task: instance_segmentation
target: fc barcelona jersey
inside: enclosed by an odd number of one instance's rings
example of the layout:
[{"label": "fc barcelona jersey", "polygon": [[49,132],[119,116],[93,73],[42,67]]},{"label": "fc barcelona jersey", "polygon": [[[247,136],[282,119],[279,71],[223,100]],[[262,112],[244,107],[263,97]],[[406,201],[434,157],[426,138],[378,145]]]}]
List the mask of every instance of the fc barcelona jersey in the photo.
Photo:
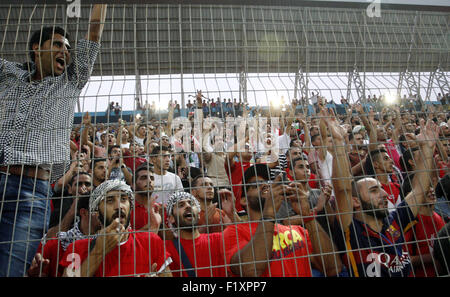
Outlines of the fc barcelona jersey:
[{"label": "fc barcelona jersey", "polygon": [[342,230],[338,221],[335,222],[335,241],[341,251],[345,251],[343,258],[343,262],[351,271],[353,276],[358,277],[406,277],[410,274],[411,266],[411,260],[405,242],[404,235],[406,231],[410,229],[415,222],[412,212],[404,200],[397,208],[397,210],[393,212],[384,220],[381,232],[375,231],[366,224],[358,220],[354,219],[346,230]]}]

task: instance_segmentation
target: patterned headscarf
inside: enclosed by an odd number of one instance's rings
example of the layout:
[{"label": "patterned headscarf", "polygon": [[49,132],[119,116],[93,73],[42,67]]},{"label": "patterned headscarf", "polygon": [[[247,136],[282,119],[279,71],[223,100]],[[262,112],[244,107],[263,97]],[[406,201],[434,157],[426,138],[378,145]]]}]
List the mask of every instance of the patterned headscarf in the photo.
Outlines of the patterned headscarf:
[{"label": "patterned headscarf", "polygon": [[91,212],[98,211],[98,206],[102,200],[106,197],[107,193],[111,191],[120,191],[124,192],[129,196],[131,209],[133,208],[134,202],[134,195],[132,190],[130,186],[125,183],[126,182],[119,180],[115,179],[113,180],[107,180],[99,185],[91,194],[89,204],[89,208]]},{"label": "patterned headscarf", "polygon": [[86,235],[81,232],[79,228],[79,217],[76,217],[75,221],[74,226],[73,228],[65,232],[59,232],[57,233],[57,237],[63,249],[63,251],[66,251],[68,246],[72,243],[77,240],[84,239],[88,239],[88,238],[92,239],[97,237],[97,235]]},{"label": "patterned headscarf", "polygon": [[[181,200],[187,199],[191,200],[194,204],[194,206],[198,207],[200,210],[200,204],[196,198],[191,194],[183,191],[178,191],[170,195],[166,204],[167,210],[167,214],[168,216],[172,215],[173,207]],[[172,224],[168,220],[168,224],[170,228],[173,228]]]}]

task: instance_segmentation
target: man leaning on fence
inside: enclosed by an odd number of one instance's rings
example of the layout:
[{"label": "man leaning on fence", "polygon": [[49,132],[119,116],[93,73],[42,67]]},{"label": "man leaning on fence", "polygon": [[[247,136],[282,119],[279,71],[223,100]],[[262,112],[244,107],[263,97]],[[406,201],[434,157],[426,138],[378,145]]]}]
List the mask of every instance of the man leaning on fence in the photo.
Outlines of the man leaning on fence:
[{"label": "man leaning on fence", "polygon": [[69,139],[73,122],[75,105],[82,90],[89,78],[100,47],[99,41],[102,33],[106,15],[106,5],[94,5],[91,13],[88,32],[85,39],[79,39],[75,50],[71,52],[68,34],[60,27],[44,27],[32,34],[29,44],[31,62],[23,64],[15,63],[0,59],[0,189],[2,197],[0,231],[0,276],[23,276],[31,263],[39,243],[47,229],[50,215],[50,198],[53,194],[49,184],[64,174],[64,164],[69,164]]}]

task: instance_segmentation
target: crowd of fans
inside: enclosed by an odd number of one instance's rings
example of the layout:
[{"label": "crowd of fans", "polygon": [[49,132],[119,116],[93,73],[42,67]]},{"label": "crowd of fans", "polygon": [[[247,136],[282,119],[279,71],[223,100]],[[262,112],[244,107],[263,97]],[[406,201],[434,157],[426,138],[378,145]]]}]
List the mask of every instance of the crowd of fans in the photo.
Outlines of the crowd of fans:
[{"label": "crowd of fans", "polygon": [[[167,258],[173,262],[156,275],[191,276],[420,276],[429,277],[448,274],[448,240],[450,158],[450,116],[446,105],[428,106],[419,111],[398,105],[375,107],[345,102],[345,115],[326,108],[324,98],[319,96],[312,114],[302,107],[302,100],[294,100],[291,104],[265,110],[229,100],[212,106],[199,91],[193,103],[188,100],[189,119],[179,124],[180,108],[176,101],[170,104],[168,119],[147,118],[139,114],[132,123],[121,120],[113,124],[93,124],[89,112],[84,115],[81,126],[73,129],[71,136],[72,163],[64,176],[53,184],[52,212],[49,231],[43,239],[28,273],[32,276],[53,276],[74,275],[68,268],[73,264],[65,254],[82,254],[82,260],[88,257],[88,249],[97,249],[89,242],[120,225],[123,242],[129,242],[129,236],[141,242],[140,234],[150,236],[155,266],[150,269],[144,267],[149,260],[145,251],[135,251],[136,258],[130,267],[131,256],[123,249],[118,259],[117,248],[98,248],[109,257],[97,260],[108,264],[105,269],[98,265],[89,270],[84,267],[80,272],[92,276],[133,275],[154,275]],[[249,124],[243,132],[235,125],[233,135],[241,133],[246,136],[225,140],[230,130],[224,129],[220,138],[218,131],[219,122],[207,121],[214,117],[250,120],[279,117],[279,123],[269,121],[260,131],[260,142],[255,146],[250,145],[252,128]],[[134,201],[122,209],[122,202],[117,203],[119,211],[105,208],[101,216],[96,216],[92,205],[93,197],[106,197],[117,190],[128,194]],[[201,122],[202,139],[197,139],[193,128],[186,143],[181,132],[188,125],[193,126]],[[373,200],[356,202],[355,197],[365,196],[365,190],[370,194],[376,192],[383,202]],[[351,239],[338,238],[347,232],[344,222],[353,228]],[[374,219],[381,225],[379,231],[369,223]],[[428,148],[432,150],[429,163],[424,157]],[[343,209],[348,209],[353,218],[344,218]],[[372,257],[373,253],[386,256],[391,260]],[[365,226],[366,230],[359,230],[353,220]],[[279,143],[273,155],[271,143]],[[117,271],[117,262],[124,267]],[[180,247],[186,251],[187,256],[183,256]],[[359,242],[368,236],[369,242]],[[381,267],[371,269],[373,263]]]},{"label": "crowd of fans", "polygon": [[[60,277],[65,276],[186,276],[209,277],[241,276],[340,277],[432,277],[450,274],[449,186],[450,122],[448,94],[439,97],[440,105],[407,104],[403,101],[387,106],[378,98],[366,100],[369,105],[351,104],[343,97],[339,106],[330,107],[319,92],[307,100],[295,100],[287,105],[271,104],[268,108],[250,107],[240,100],[211,100],[199,91],[188,104],[188,114],[185,118],[177,101],[170,104],[167,120],[154,113],[137,114],[132,121],[124,122],[119,105],[111,103],[108,114],[114,109],[117,123],[93,123],[90,113],[84,114],[81,126],[72,128],[75,105],[92,72],[98,53],[107,10],[107,4],[96,4],[92,6],[87,37],[79,39],[72,52],[67,32],[61,27],[46,27],[36,30],[29,40],[30,61],[23,64],[0,59],[0,79],[3,90],[0,94],[0,190],[2,194],[0,213],[0,276]],[[70,154],[70,164],[64,164]]]}]

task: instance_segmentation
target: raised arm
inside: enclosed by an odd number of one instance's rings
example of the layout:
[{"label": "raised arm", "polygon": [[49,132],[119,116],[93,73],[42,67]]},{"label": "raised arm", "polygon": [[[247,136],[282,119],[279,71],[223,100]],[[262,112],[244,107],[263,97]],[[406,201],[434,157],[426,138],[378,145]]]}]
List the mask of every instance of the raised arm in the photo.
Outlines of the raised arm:
[{"label": "raised arm", "polygon": [[230,268],[234,275],[240,275],[240,267],[242,267],[242,277],[257,277],[262,275],[268,266],[268,262],[271,258],[272,253],[273,239],[275,224],[275,215],[284,199],[291,199],[290,196],[295,196],[295,190],[292,188],[285,185],[281,184],[281,174],[274,181],[272,185],[272,191],[270,191],[266,194],[261,194],[261,198],[266,200],[262,214],[262,218],[256,229],[256,230],[250,241],[240,250],[233,255],[230,262]]},{"label": "raised arm", "polygon": [[80,147],[82,147],[84,145],[88,145],[91,150],[91,152],[94,152],[94,145],[89,139],[89,128],[92,127],[91,121],[91,117],[89,114],[89,112],[86,112],[83,116],[82,121],[83,127],[80,139]]},{"label": "raised arm", "polygon": [[[313,214],[310,208],[310,203],[308,199],[307,185],[300,183],[294,183],[297,191],[297,197],[291,200],[292,206],[295,212],[301,215],[304,227],[308,230],[309,235],[312,246],[312,254],[316,254],[311,258],[311,262],[314,267],[326,276],[336,276],[342,270],[342,263],[338,255],[336,256],[332,241],[319,222],[311,217]],[[309,217],[312,219],[305,219]]]},{"label": "raised arm", "polygon": [[432,120],[428,120],[425,126],[424,120],[422,119],[420,124],[421,126],[419,135],[417,135],[417,141],[419,142],[421,157],[418,162],[415,175],[413,180],[412,191],[404,198],[414,216],[417,216],[420,208],[425,201],[425,196],[432,185],[431,180],[431,172],[433,164],[433,157],[436,141],[439,136],[437,126]]},{"label": "raised arm", "polygon": [[325,108],[322,108],[321,112],[320,110],[320,115],[321,115],[319,127],[320,131],[321,142],[321,146],[318,150],[319,154],[321,160],[325,160],[327,153],[327,138],[328,132],[327,125],[326,123],[328,119],[325,116],[326,112],[327,113]]},{"label": "raised arm", "polygon": [[168,115],[168,119],[167,124],[164,129],[166,134],[170,137],[173,135],[172,131],[173,131],[171,126],[172,126],[174,112],[174,108],[173,104],[170,104],[169,107]]},{"label": "raised arm", "polygon": [[352,189],[351,183],[352,179],[348,155],[345,149],[345,132],[339,125],[335,118],[331,118],[327,122],[327,124],[332,136],[334,146],[332,151],[333,159],[333,165],[332,182],[333,184],[337,207],[336,213],[337,217],[340,221],[342,229],[345,230],[350,224],[353,218]]},{"label": "raised arm", "polygon": [[396,115],[396,117],[394,121],[394,128],[392,134],[392,139],[395,144],[398,144],[399,140],[399,136],[401,135],[402,131],[402,126],[400,109],[397,107],[396,107],[393,109]]},{"label": "raised arm", "polygon": [[304,115],[301,115],[298,119],[303,128],[304,134],[304,144],[302,149],[307,152],[309,153],[310,152],[312,148],[310,134],[310,128]]},{"label": "raised arm", "polygon": [[[288,135],[290,135],[290,131],[292,128],[292,124],[294,120],[297,104],[295,101],[292,101],[292,105],[288,115],[286,120],[283,113],[281,113],[281,119],[280,127],[282,132]],[[286,121],[286,125],[285,123]]]},{"label": "raised arm", "polygon": [[91,41],[98,42],[100,41],[104,26],[106,17],[107,5],[105,4],[95,4],[92,9],[89,23],[89,27],[88,32],[86,38],[87,39]]}]

